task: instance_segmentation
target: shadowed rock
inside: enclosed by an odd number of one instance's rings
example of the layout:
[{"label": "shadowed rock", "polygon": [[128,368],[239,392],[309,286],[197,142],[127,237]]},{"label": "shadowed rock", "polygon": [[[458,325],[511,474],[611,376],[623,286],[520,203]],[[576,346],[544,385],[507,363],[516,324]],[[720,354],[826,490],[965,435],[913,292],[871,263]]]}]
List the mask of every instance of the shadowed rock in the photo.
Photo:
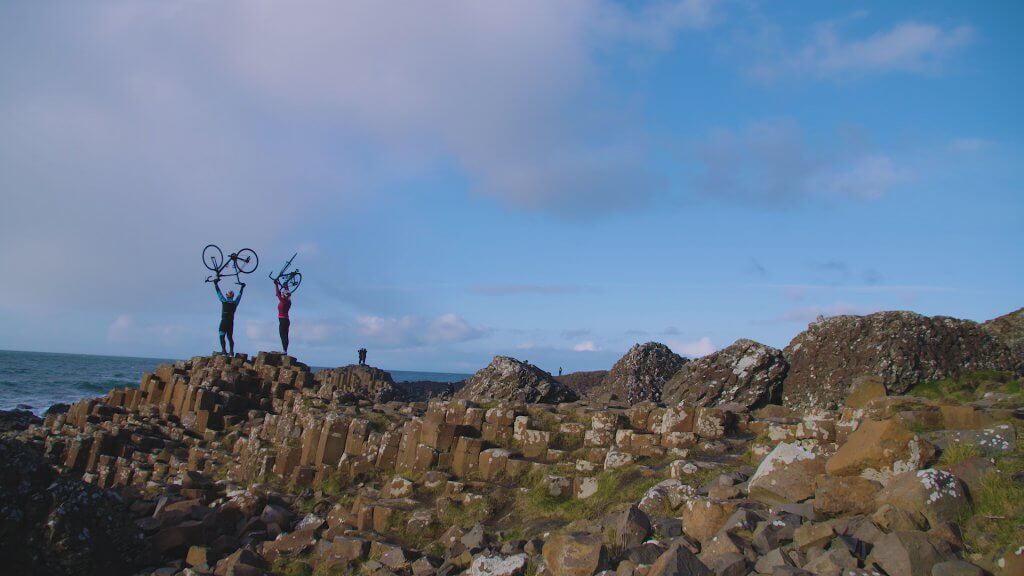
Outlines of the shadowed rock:
[{"label": "shadowed rock", "polygon": [[320,386],[320,397],[327,399],[334,397],[347,397],[368,400],[372,402],[386,402],[397,399],[402,399],[403,391],[397,387],[389,372],[369,366],[361,365],[348,365],[348,366],[319,371],[314,375],[315,380]]},{"label": "shadowed rock", "polygon": [[607,398],[612,396],[631,404],[648,400],[656,402],[660,401],[664,384],[683,367],[688,360],[672,352],[665,344],[653,342],[635,345],[621,358],[617,361],[600,386],[591,392],[591,396],[597,398]]},{"label": "shadowed rock", "polygon": [[114,495],[76,479],[57,475],[43,457],[34,449],[17,440],[3,438],[0,442],[0,527],[0,551],[4,564],[3,572],[8,574],[89,575],[129,575],[148,558],[148,550],[124,503]]},{"label": "shadowed rock", "polygon": [[834,407],[843,403],[856,379],[870,375],[881,380],[890,394],[903,394],[916,384],[978,370],[1020,370],[1021,362],[1010,350],[975,322],[940,316],[929,317],[910,312],[898,311],[877,313],[865,316],[839,316],[817,321],[795,338],[783,351],[790,367],[783,386],[784,404],[799,407]]},{"label": "shadowed rock", "polygon": [[1018,357],[1024,356],[1024,307],[1015,311],[985,322],[980,326],[998,340],[1002,342],[1014,350]]},{"label": "shadowed rock", "polygon": [[23,430],[34,424],[39,424],[42,420],[29,411],[25,410],[16,409],[8,411],[0,411],[0,433],[12,431],[18,431]]},{"label": "shadowed rock", "polygon": [[574,391],[581,397],[586,397],[590,395],[591,391],[599,387],[608,374],[607,370],[575,372],[556,377],[557,380]]},{"label": "shadowed rock", "polygon": [[540,369],[533,365],[510,357],[496,356],[488,366],[474,374],[456,394],[455,398],[479,401],[505,401],[539,403],[555,403],[575,401],[578,397],[575,392],[559,382],[549,373]]},{"label": "shadowed rock", "polygon": [[782,386],[788,366],[780,350],[746,339],[741,339],[724,349],[686,363],[664,386],[661,396],[666,404],[682,403],[699,406],[713,406],[725,403],[736,403],[750,409],[781,401]]}]

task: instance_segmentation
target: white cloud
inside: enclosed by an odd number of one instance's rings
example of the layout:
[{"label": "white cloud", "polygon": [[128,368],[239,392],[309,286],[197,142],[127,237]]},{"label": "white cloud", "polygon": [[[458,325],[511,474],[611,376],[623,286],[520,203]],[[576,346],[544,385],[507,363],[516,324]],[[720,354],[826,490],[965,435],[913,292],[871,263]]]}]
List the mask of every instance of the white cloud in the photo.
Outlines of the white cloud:
[{"label": "white cloud", "polygon": [[141,321],[131,314],[121,314],[107,327],[107,340],[112,343],[136,345],[143,344],[158,344],[162,346],[176,346],[194,333],[186,326],[176,324],[156,323]]},{"label": "white cloud", "polygon": [[577,343],[572,349],[576,352],[597,352],[601,349],[592,341],[588,340]]},{"label": "white cloud", "polygon": [[601,75],[600,53],[625,42],[634,51],[664,46],[681,30],[711,25],[711,2],[695,0],[664,1],[629,10],[610,0],[527,0],[505,3],[454,0],[393,6],[376,2],[251,0],[200,4],[115,2],[62,4],[59,10],[34,2],[0,4],[0,21],[18,22],[19,34],[0,34],[0,133],[0,190],[4,191],[4,210],[0,211],[0,260],[34,280],[0,288],[2,299],[17,301],[22,308],[49,308],[64,284],[77,283],[73,304],[144,311],[154,299],[181,304],[195,279],[196,251],[209,240],[233,249],[278,241],[298,224],[350,213],[364,190],[394,189],[392,182],[455,166],[476,193],[512,207],[574,216],[638,206],[655,190],[644,137],[619,101],[622,92]]},{"label": "white cloud", "polygon": [[687,341],[669,340],[667,343],[670,348],[678,354],[686,357],[695,358],[705,356],[714,352],[716,348],[709,337],[705,336],[695,341]]},{"label": "white cloud", "polygon": [[955,138],[949,142],[948,147],[951,152],[967,154],[976,153],[984,150],[990,147],[993,143],[986,139],[974,137]]},{"label": "white cloud", "polygon": [[841,168],[834,172],[822,175],[820,185],[822,189],[848,197],[870,199],[882,197],[891,189],[911,180],[912,174],[909,169],[899,167],[887,156],[875,154],[862,157],[855,160],[848,166]]},{"label": "white cloud", "polygon": [[131,315],[121,314],[108,326],[107,337],[110,342],[121,342],[128,341],[135,326],[134,320]]},{"label": "white cloud", "polygon": [[699,169],[694,179],[695,187],[702,196],[723,200],[736,200],[771,207],[776,207],[812,197],[843,197],[857,199],[876,199],[911,179],[911,172],[884,154],[817,145],[807,142],[803,131],[792,119],[774,119],[753,123],[741,130],[715,130],[699,146]]},{"label": "white cloud", "polygon": [[376,345],[400,347],[447,344],[452,344],[481,338],[489,334],[489,330],[473,326],[456,314],[449,313],[427,320],[411,315],[407,315],[399,317],[357,316],[355,328],[358,333]]},{"label": "white cloud", "polygon": [[782,74],[808,72],[827,77],[843,75],[896,71],[916,73],[935,73],[941,70],[944,59],[973,40],[974,32],[970,26],[943,27],[932,23],[908,21],[897,24],[892,27],[861,38],[844,38],[837,23],[831,21],[817,24],[811,41],[796,53],[782,58],[778,61],[756,67],[753,72],[756,77],[769,78]]}]

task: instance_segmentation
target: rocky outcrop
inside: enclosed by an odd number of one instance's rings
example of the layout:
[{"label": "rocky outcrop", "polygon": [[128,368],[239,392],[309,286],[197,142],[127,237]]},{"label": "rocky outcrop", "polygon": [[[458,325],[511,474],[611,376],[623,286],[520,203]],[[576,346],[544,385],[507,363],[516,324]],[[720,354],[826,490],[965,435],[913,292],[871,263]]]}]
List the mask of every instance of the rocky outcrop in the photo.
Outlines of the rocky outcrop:
[{"label": "rocky outcrop", "polygon": [[571,389],[581,397],[587,397],[591,395],[591,391],[599,387],[608,374],[608,370],[599,370],[597,371],[591,371],[575,372],[556,377],[557,380]]},{"label": "rocky outcrop", "polygon": [[122,500],[111,494],[73,478],[57,475],[38,451],[16,440],[0,438],[0,527],[0,555],[3,559],[3,572],[10,574],[45,574],[57,576],[104,575],[126,575],[132,573],[149,559],[148,548]]},{"label": "rocky outcrop", "polygon": [[662,398],[666,404],[684,403],[689,405],[712,406],[727,403],[734,403],[750,409],[781,401],[782,386],[788,367],[781,351],[748,339],[740,339],[724,349],[686,363],[663,387]]},{"label": "rocky outcrop", "polygon": [[[0,442],[0,556],[19,574],[124,573],[149,549],[151,560],[129,572],[138,576],[300,574],[452,575],[597,574],[869,574],[874,572],[931,574],[977,573],[975,562],[997,576],[1020,566],[1021,553],[992,539],[1016,513],[1012,502],[993,502],[996,511],[974,512],[971,499],[984,486],[1014,483],[1012,464],[1021,458],[1011,422],[1023,403],[1013,386],[986,401],[957,406],[918,397],[865,394],[860,408],[802,411],[774,404],[752,411],[735,402],[719,407],[638,402],[626,407],[599,402],[530,403],[553,378],[511,358],[495,362],[486,388],[508,392],[512,399],[479,405],[467,398],[378,402],[376,393],[356,393],[342,379],[317,381],[305,365],[278,353],[251,358],[216,355],[163,366],[143,377],[140,388],[114,389],[104,397],[81,401]],[[956,461],[955,443],[984,446],[986,457]],[[970,533],[981,548],[966,553],[962,535]],[[122,528],[141,537],[142,543],[124,539]],[[112,549],[123,564],[106,564]]]},{"label": "rocky outcrop", "polygon": [[7,411],[0,410],[0,433],[12,431],[18,431],[23,430],[34,424],[42,423],[42,420],[31,412],[27,410],[16,409]]},{"label": "rocky outcrop", "polygon": [[1024,307],[1015,311],[982,323],[982,328],[998,340],[1010,347],[1017,354],[1019,358],[1024,357]]},{"label": "rocky outcrop", "polygon": [[621,358],[617,361],[600,386],[591,392],[592,398],[615,398],[631,404],[648,400],[656,402],[660,401],[664,384],[683,367],[687,360],[676,354],[664,344],[653,342],[635,345]]},{"label": "rocky outcrop", "polygon": [[320,387],[320,397],[327,399],[336,399],[340,401],[351,402],[361,399],[373,402],[385,402],[403,398],[403,390],[396,385],[389,372],[374,367],[363,365],[348,365],[348,366],[318,371],[314,377],[316,382]]},{"label": "rocky outcrop", "polygon": [[455,398],[471,400],[480,402],[497,401],[540,403],[550,403],[571,402],[578,398],[575,392],[559,382],[550,374],[531,364],[507,356],[496,356],[488,366],[475,373],[455,395]]},{"label": "rocky outcrop", "polygon": [[879,312],[865,316],[837,316],[813,323],[783,350],[790,367],[783,386],[783,403],[797,407],[835,407],[842,404],[856,380],[863,377],[876,377],[883,383],[890,394],[903,394],[916,384],[978,370],[1019,370],[1021,365],[1006,345],[996,340],[977,323],[943,316],[929,317],[910,312]]}]

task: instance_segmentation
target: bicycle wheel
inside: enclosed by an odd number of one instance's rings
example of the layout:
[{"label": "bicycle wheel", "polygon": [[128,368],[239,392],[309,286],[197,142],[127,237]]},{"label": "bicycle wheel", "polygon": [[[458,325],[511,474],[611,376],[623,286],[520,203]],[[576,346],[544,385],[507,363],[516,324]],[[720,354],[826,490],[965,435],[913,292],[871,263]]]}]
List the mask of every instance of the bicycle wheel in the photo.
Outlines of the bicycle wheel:
[{"label": "bicycle wheel", "polygon": [[302,280],[302,276],[300,272],[295,272],[290,274],[285,283],[285,285],[289,293],[294,293],[298,288]]},{"label": "bicycle wheel", "polygon": [[220,270],[224,263],[224,259],[223,254],[220,248],[213,244],[211,244],[204,247],[202,256],[204,265],[210,270],[216,272]]},{"label": "bicycle wheel", "polygon": [[252,249],[244,248],[237,253],[236,265],[240,273],[249,274],[256,270],[258,266],[258,256]]}]

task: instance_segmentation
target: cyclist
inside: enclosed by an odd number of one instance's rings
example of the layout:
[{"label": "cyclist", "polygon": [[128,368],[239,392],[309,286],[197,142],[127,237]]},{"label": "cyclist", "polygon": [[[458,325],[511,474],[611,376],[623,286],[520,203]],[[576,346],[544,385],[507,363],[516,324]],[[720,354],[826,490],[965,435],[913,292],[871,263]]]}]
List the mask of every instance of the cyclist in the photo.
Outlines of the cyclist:
[{"label": "cyclist", "polygon": [[290,322],[289,315],[289,310],[291,305],[290,294],[287,288],[281,285],[279,281],[275,279],[274,282],[276,294],[278,301],[279,333],[284,352],[286,355],[288,351]]},{"label": "cyclist", "polygon": [[235,312],[244,292],[246,284],[240,282],[240,289],[236,298],[233,291],[229,290],[226,294],[222,293],[219,284],[219,279],[214,280],[215,291],[222,304],[222,313],[219,328],[219,337],[222,353],[228,354],[228,350],[225,346],[225,337],[230,346],[230,354],[234,356],[233,328]]}]

